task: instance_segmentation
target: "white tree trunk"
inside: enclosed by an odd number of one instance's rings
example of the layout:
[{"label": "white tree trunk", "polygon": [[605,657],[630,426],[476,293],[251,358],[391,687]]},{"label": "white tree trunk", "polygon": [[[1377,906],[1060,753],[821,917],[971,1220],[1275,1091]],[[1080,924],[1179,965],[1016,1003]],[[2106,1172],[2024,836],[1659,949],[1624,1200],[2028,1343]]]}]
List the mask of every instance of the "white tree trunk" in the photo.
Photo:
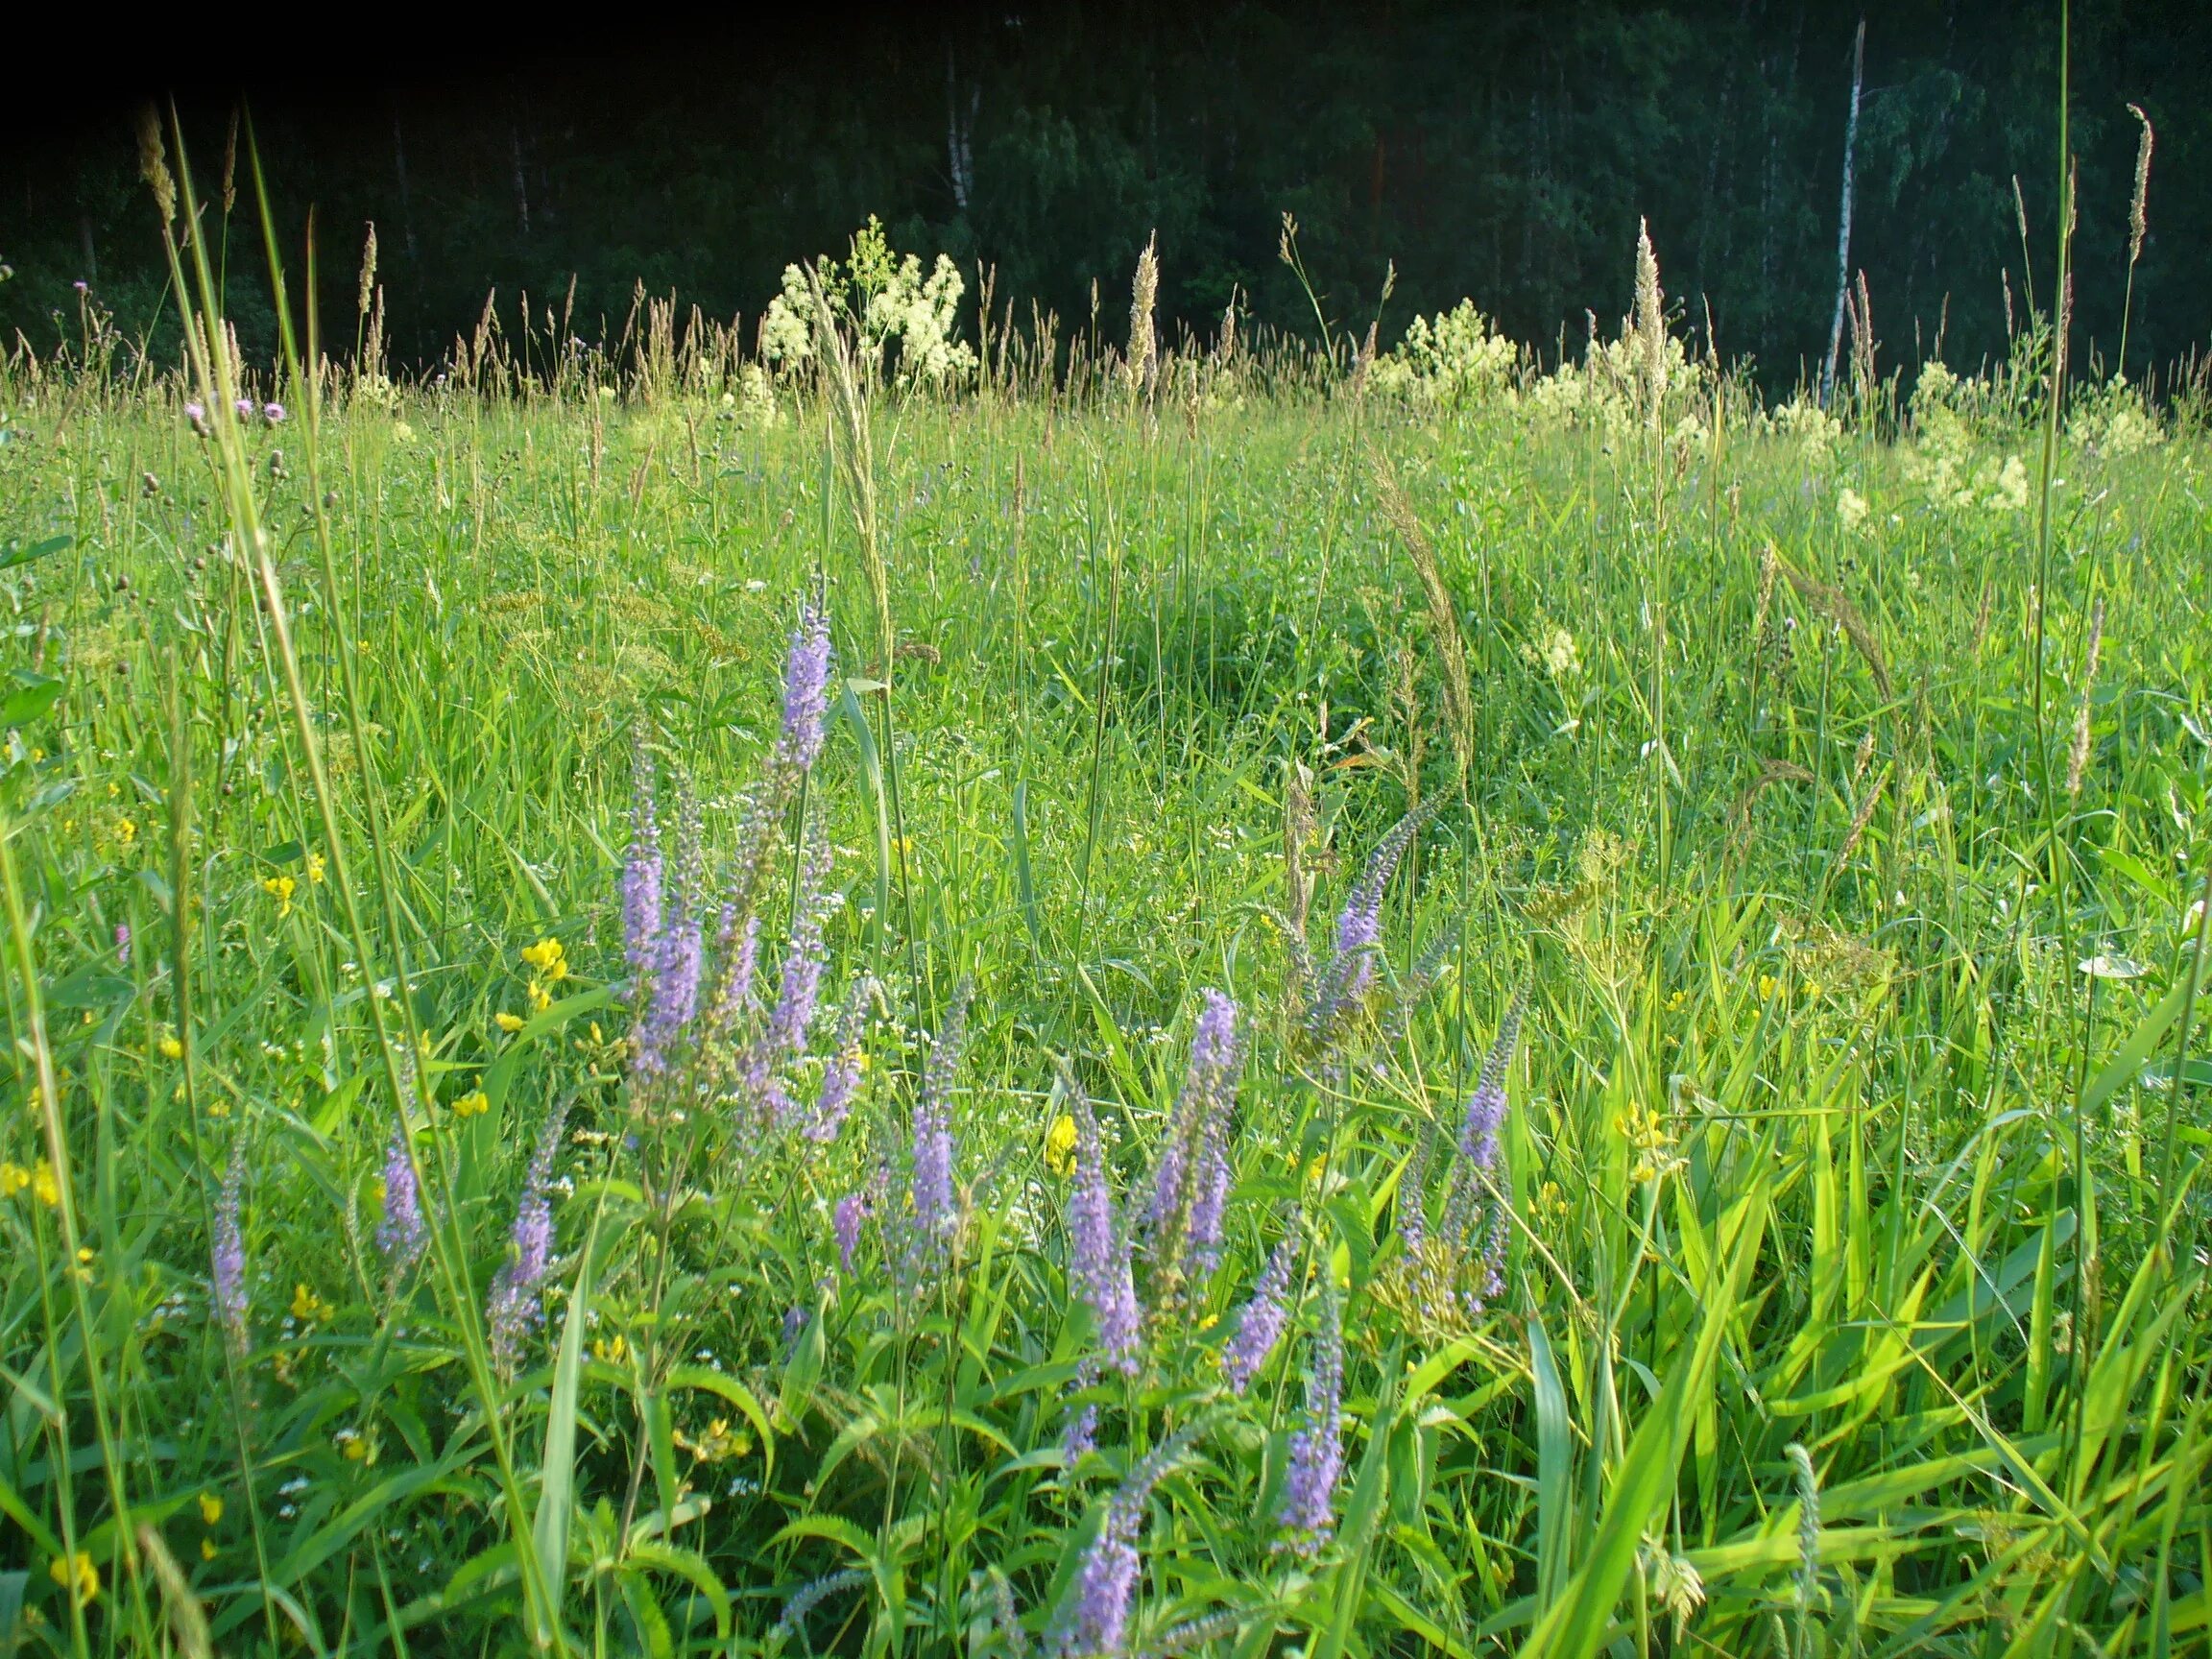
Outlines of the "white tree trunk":
[{"label": "white tree trunk", "polygon": [[1858,25],[1854,55],[1854,67],[1842,166],[1839,240],[1839,277],[1830,342],[1822,378],[1821,400],[1824,407],[1833,400],[1849,291],[1850,239],[1854,194],[1855,149],[1862,97],[1865,22],[1863,15]]}]

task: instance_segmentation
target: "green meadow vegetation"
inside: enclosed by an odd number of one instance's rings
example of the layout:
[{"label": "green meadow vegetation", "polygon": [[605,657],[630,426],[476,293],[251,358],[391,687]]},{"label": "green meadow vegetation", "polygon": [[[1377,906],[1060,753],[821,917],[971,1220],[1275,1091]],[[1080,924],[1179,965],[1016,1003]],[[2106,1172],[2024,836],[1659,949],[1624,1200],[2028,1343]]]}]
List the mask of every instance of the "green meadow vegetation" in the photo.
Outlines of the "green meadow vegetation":
[{"label": "green meadow vegetation", "polygon": [[1146,250],[1126,332],[974,322],[957,271],[902,263],[872,230],[840,261],[795,269],[757,341],[652,304],[607,349],[495,306],[437,376],[387,376],[373,272],[278,363],[248,366],[220,325],[215,248],[165,199],[185,361],[131,367],[91,296],[70,349],[0,362],[8,1097],[0,1137],[0,1650],[29,1653],[1128,1654],[2176,1654],[2203,1650],[2212,1607],[2204,898],[2212,855],[2212,585],[2202,411],[2069,375],[2032,308],[2005,363],[1892,373],[1861,316],[1835,398],[1768,403],[1670,329],[1660,258],[1638,250],[1636,312],[1547,373],[1461,307],[1382,353],[1353,335],[1157,340]]}]

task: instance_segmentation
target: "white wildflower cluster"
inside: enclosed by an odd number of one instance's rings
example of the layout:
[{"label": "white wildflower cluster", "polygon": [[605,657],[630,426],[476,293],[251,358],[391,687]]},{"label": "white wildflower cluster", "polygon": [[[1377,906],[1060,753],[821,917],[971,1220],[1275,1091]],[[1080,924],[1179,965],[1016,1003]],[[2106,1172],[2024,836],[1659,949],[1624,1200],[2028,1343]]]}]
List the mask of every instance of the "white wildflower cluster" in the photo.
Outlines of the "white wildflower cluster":
[{"label": "white wildflower cluster", "polygon": [[1796,448],[1804,460],[1810,463],[1823,463],[1832,457],[1841,440],[1842,428],[1840,421],[1800,391],[1762,419],[1777,438]]},{"label": "white wildflower cluster", "polygon": [[1511,397],[1514,378],[1520,365],[1520,349],[1479,312],[1472,300],[1462,300],[1455,309],[1430,317],[1415,316],[1400,345],[1372,364],[1370,385],[1380,395],[1395,397],[1428,408],[1456,409],[1479,406]]},{"label": "white wildflower cluster", "polygon": [[779,423],[780,416],[773,381],[767,369],[757,361],[744,364],[731,387],[723,393],[721,402],[724,415],[745,432],[770,430]]},{"label": "white wildflower cluster", "polygon": [[1576,640],[1570,631],[1547,619],[1542,619],[1524,648],[1525,659],[1563,685],[1577,678],[1582,666]]},{"label": "white wildflower cluster", "polygon": [[2029,488],[2025,464],[2018,452],[1999,453],[1988,446],[1979,428],[1986,423],[1987,389],[1976,379],[1961,379],[1937,361],[1924,366],[1909,406],[1915,441],[1904,459],[1904,473],[1936,507],[1954,512],[2017,513],[2028,505]]},{"label": "white wildflower cluster", "polygon": [[[1522,403],[1538,424],[1600,431],[1608,442],[1621,442],[1647,424],[1641,367],[1645,346],[1624,324],[1621,337],[1610,342],[1592,339],[1580,362],[1564,361],[1554,373],[1532,379],[1522,395]],[[1713,372],[1708,362],[1691,359],[1681,341],[1670,334],[1665,343],[1665,400],[1680,412],[1668,427],[1670,439],[1679,445],[1702,441],[1708,431],[1698,409],[1710,406]]]},{"label": "white wildflower cluster", "polygon": [[2077,395],[2066,426],[2070,442],[2105,460],[2120,459],[2165,444],[2168,434],[2155,410],[2150,408],[2140,392],[2119,376]]},{"label": "white wildflower cluster", "polygon": [[[843,264],[826,257],[817,265],[822,295],[832,308],[852,318],[864,372],[880,383],[887,371],[900,389],[940,391],[955,388],[974,373],[977,361],[973,348],[955,336],[956,317],[966,285],[955,264],[941,252],[926,276],[919,257],[891,251],[879,221],[873,217],[852,239],[850,258]],[[817,321],[815,293],[803,267],[795,264],[784,268],[781,294],[771,301],[760,327],[760,351],[765,360],[785,371],[796,368],[812,356]]]},{"label": "white wildflower cluster", "polygon": [[1868,501],[1853,489],[1846,486],[1839,491],[1837,507],[1838,519],[1846,533],[1855,533],[1862,527],[1869,512]]}]

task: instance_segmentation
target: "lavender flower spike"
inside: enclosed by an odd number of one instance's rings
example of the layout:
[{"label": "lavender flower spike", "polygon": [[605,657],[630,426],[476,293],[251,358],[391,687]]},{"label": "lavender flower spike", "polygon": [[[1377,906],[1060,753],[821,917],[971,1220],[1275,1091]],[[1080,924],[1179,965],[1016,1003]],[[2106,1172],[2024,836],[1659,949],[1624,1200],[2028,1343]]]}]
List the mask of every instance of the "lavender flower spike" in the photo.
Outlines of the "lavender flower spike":
[{"label": "lavender flower spike", "polygon": [[1288,1535],[1274,1546],[1309,1558],[1318,1553],[1334,1532],[1334,1501],[1342,1471],[1341,1410],[1343,1354],[1340,1309],[1334,1286],[1325,1271],[1321,1329],[1316,1337],[1313,1369],[1308,1382],[1304,1425],[1292,1434],[1279,1519]]},{"label": "lavender flower spike", "polygon": [[565,1113],[556,1109],[541,1132],[526,1173],[512,1234],[514,1255],[495,1279],[488,1312],[493,1356],[504,1370],[513,1368],[521,1337],[537,1312],[536,1293],[550,1264],[554,1225],[547,1190]]},{"label": "lavender flower spike", "polygon": [[777,757],[798,772],[808,770],[820,754],[824,738],[823,730],[832,661],[827,615],[810,603],[804,610],[792,637],[787,658],[782,723],[777,748]]},{"label": "lavender flower spike", "polygon": [[1194,1436],[1197,1419],[1165,1440],[1130,1471],[1110,1502],[1098,1535],[1085,1552],[1070,1590],[1070,1599],[1058,1617],[1053,1647],[1065,1659],[1082,1659],[1119,1654],[1125,1647],[1129,1612],[1141,1566],[1135,1547],[1153,1489]]},{"label": "lavender flower spike", "polygon": [[1209,1276],[1217,1262],[1223,1212],[1230,1183],[1226,1135],[1241,1059],[1236,1001],[1217,990],[1206,990],[1192,1037],[1188,1070],[1160,1150],[1146,1219],[1151,1234],[1149,1248],[1165,1300],[1170,1300],[1183,1285]]},{"label": "lavender flower spike", "polygon": [[967,1013],[973,987],[965,977],[955,988],[935,1045],[929,1056],[913,1116],[913,1145],[910,1188],[917,1249],[933,1258],[942,1257],[958,1224],[952,1172],[956,1147],[951,1127],[950,1091],[964,1043]]},{"label": "lavender flower spike", "polygon": [[245,1258],[240,1216],[245,1167],[244,1135],[242,1129],[233,1139],[230,1158],[214,1216],[211,1257],[211,1278],[214,1308],[235,1351],[242,1353],[246,1347],[249,1299],[245,1282]]},{"label": "lavender flower spike", "polygon": [[1075,1183],[1070,1205],[1070,1286],[1092,1310],[1097,1347],[1105,1362],[1130,1376],[1137,1372],[1142,1322],[1135,1294],[1128,1240],[1117,1225],[1107,1175],[1103,1142],[1090,1100],[1071,1076],[1067,1076],[1077,1129]]},{"label": "lavender flower spike", "polygon": [[847,1274],[851,1273],[869,1208],[868,1195],[863,1191],[856,1191],[840,1198],[833,1211],[833,1228],[839,1254],[840,1268]]},{"label": "lavender flower spike", "polygon": [[626,956],[633,974],[641,981],[635,998],[643,1001],[643,982],[653,964],[654,943],[661,932],[663,866],[656,810],[654,766],[649,753],[640,740],[636,754],[631,840],[620,883]]},{"label": "lavender flower spike", "polygon": [[1416,809],[1401,820],[1375,848],[1357,885],[1336,919],[1334,953],[1320,998],[1309,1015],[1316,1032],[1325,1035],[1352,1004],[1364,996],[1373,976],[1373,958],[1381,939],[1381,910],[1388,883],[1418,831],[1435,808],[1431,805]]},{"label": "lavender flower spike", "polygon": [[1506,1109],[1505,1077],[1514,1055],[1527,1000],[1526,992],[1516,993],[1482,1066],[1475,1091],[1468,1103],[1458,1149],[1477,1168],[1487,1171],[1494,1166],[1499,1146],[1498,1137]]},{"label": "lavender flower spike", "polygon": [[418,1183],[403,1123],[396,1128],[385,1160],[382,1215],[377,1234],[377,1244],[397,1276],[405,1272],[418,1257],[428,1236]]},{"label": "lavender flower spike", "polygon": [[849,1112],[866,1061],[861,1039],[873,992],[872,982],[864,977],[849,991],[838,1022],[834,1048],[830,1058],[812,1117],[803,1133],[807,1140],[824,1145],[836,1140]]},{"label": "lavender flower spike", "polygon": [[1233,1392],[1241,1396],[1271,1355],[1281,1335],[1287,1314],[1286,1296],[1298,1248],[1297,1235],[1291,1233],[1277,1244],[1241,1313],[1237,1330],[1221,1351],[1221,1367]]}]

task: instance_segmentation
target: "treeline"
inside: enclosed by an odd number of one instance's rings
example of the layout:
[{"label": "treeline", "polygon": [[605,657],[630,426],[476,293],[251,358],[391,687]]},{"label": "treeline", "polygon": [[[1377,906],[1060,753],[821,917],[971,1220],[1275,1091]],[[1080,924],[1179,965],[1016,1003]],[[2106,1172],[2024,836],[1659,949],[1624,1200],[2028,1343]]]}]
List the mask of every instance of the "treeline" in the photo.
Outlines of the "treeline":
[{"label": "treeline", "polygon": [[[1211,333],[1232,302],[1262,324],[1316,329],[1309,299],[1276,258],[1281,215],[1292,212],[1328,322],[1363,333],[1396,267],[1382,336],[1464,295],[1547,353],[1627,309],[1636,223],[1647,217],[1683,325],[1784,384],[1826,356],[1838,290],[1838,220],[1860,12],[1793,0],[1495,6],[1256,0],[1212,9],[1158,3],[1038,10],[1012,0],[971,13],[863,10],[591,51],[487,37],[451,50],[427,37],[327,66],[275,46],[178,66],[174,87],[201,188],[215,197],[242,93],[296,274],[313,205],[324,327],[349,345],[364,227],[376,224],[394,363],[436,364],[496,291],[504,314],[528,300],[589,339],[619,328],[638,283],[724,319],[760,314],[787,260],[833,251],[873,212],[898,246],[950,252],[969,272],[994,267],[998,297],[1055,310],[1067,331],[1125,315],[1135,252],[1158,229],[1162,316]],[[1863,273],[1886,364],[1942,353],[1961,367],[2004,350],[2008,330],[2050,303],[2058,199],[2059,7],[1925,0],[1866,9],[1850,267]],[[2187,0],[2081,0],[2071,14],[2071,133],[2080,171],[2075,361],[2112,360],[2126,291],[2139,106],[2158,131],[2128,349],[2132,373],[2178,359],[2212,330],[2211,12]],[[46,350],[73,331],[80,280],[135,335],[164,316],[154,210],[137,175],[131,108],[121,88],[16,124],[0,165],[0,338]],[[272,327],[242,160],[229,239],[231,307],[251,349]]]}]

